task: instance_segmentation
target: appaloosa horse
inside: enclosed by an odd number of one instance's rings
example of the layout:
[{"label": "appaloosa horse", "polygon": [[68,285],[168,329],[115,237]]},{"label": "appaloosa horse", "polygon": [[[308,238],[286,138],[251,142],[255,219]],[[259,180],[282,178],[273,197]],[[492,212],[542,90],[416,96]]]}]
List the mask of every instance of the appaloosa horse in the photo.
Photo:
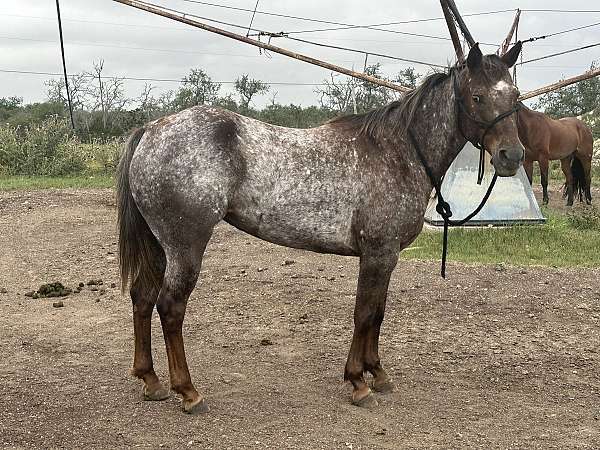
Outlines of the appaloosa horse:
[{"label": "appaloosa horse", "polygon": [[[503,57],[482,55],[477,45],[471,49],[466,64],[431,76],[402,99],[370,113],[340,118],[313,129],[290,129],[267,124],[216,107],[198,106],[152,122],[132,134],[119,168],[118,201],[120,268],[124,286],[129,282],[133,308],[135,347],[132,374],[144,380],[144,398],[159,401],[169,396],[154,372],[151,351],[151,317],[155,303],[160,317],[166,346],[172,390],[181,395],[184,412],[193,413],[208,411],[207,403],[192,384],[184,351],[182,328],[188,297],[196,285],[205,248],[217,223],[223,220],[244,231],[270,242],[298,249],[360,257],[359,275],[354,318],[355,327],[344,377],[353,385],[352,402],[360,406],[372,406],[377,403],[363,375],[368,371],[374,376],[373,390],[389,393],[394,386],[380,362],[378,344],[389,282],[400,252],[420,234],[434,179],[437,183],[468,139],[478,143],[487,129],[484,142],[499,176],[513,176],[521,165],[524,151],[518,139],[515,114],[493,120],[516,106],[518,94],[507,69],[514,64],[521,48],[519,44]],[[408,143],[411,132],[421,150]],[[416,153],[421,151],[427,170]]]},{"label": "appaloosa horse", "polygon": [[573,117],[568,117],[556,120],[522,105],[518,113],[518,129],[519,137],[525,149],[525,157],[523,165],[531,184],[532,181],[533,162],[538,161],[540,169],[544,204],[548,204],[548,173],[550,160],[561,160],[561,167],[566,178],[565,191],[568,206],[572,206],[574,194],[578,194],[581,202],[585,196],[586,203],[591,204],[591,166],[593,151],[593,138],[590,128],[582,121]]}]

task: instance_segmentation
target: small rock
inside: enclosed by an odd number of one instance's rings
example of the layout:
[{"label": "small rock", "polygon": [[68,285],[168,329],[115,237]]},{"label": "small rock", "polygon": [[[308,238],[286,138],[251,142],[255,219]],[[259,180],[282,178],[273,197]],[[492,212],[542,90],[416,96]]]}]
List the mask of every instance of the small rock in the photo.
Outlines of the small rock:
[{"label": "small rock", "polygon": [[274,345],[274,343],[270,340],[272,339],[267,338],[263,338],[260,342],[261,345],[263,346],[267,346]]},{"label": "small rock", "polygon": [[79,288],[82,288],[86,285],[82,282],[80,282],[78,285]]},{"label": "small rock", "polygon": [[452,354],[453,352],[453,350],[451,349],[445,348],[447,349],[443,349],[442,352],[445,354]]},{"label": "small rock", "polygon": [[326,280],[331,281],[335,281],[335,277],[333,276],[329,276],[331,277],[326,277]]},{"label": "small rock", "polygon": [[110,285],[111,288],[116,288],[116,283],[112,282]]},{"label": "small rock", "polygon": [[500,263],[499,263],[495,266],[495,270],[499,272],[504,272],[506,271],[506,267],[504,263],[502,262]]},{"label": "small rock", "polygon": [[226,374],[221,376],[221,381],[227,384],[231,384],[235,382],[240,382],[245,380],[246,376],[240,373],[229,373],[231,374]]},{"label": "small rock", "polygon": [[288,266],[296,263],[294,262],[296,261],[289,259],[291,260],[285,260],[282,264],[282,266]]},{"label": "small rock", "polygon": [[375,432],[376,435],[386,435],[387,433],[387,429],[385,428],[383,428]]},{"label": "small rock", "polygon": [[519,273],[522,274],[526,274],[528,273],[527,270],[523,269],[521,269]]},{"label": "small rock", "polygon": [[304,313],[306,314],[301,315],[299,318],[299,322],[302,323],[307,323],[308,321],[308,314]]},{"label": "small rock", "polygon": [[100,302],[100,298],[96,298],[95,301],[96,303]]},{"label": "small rock", "polygon": [[258,272],[262,272],[266,270],[266,268],[260,267],[258,267],[257,270]]},{"label": "small rock", "polygon": [[88,287],[89,286],[94,286],[98,284],[97,281],[97,280],[92,279],[87,282]]},{"label": "small rock", "polygon": [[29,291],[24,294],[25,296],[29,297],[33,297],[35,293],[35,291],[31,290],[33,291]]},{"label": "small rock", "polygon": [[295,279],[299,278],[300,277],[296,274],[292,274],[290,278]]},{"label": "small rock", "polygon": [[59,308],[64,307],[64,303],[61,301],[56,301],[58,302],[53,302],[52,306],[55,308]]},{"label": "small rock", "polygon": [[101,288],[99,291],[99,294],[102,295],[106,294],[106,290],[105,288]]},{"label": "small rock", "polygon": [[97,291],[99,290],[97,286],[95,285],[91,285],[93,286],[89,289],[92,291]]},{"label": "small rock", "polygon": [[6,294],[8,292],[6,288],[0,288],[0,294]]}]

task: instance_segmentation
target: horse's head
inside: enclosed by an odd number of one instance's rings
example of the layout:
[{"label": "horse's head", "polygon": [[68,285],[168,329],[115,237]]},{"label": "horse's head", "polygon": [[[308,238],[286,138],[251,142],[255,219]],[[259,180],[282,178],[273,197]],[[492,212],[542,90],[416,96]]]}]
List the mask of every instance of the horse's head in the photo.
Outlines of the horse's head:
[{"label": "horse's head", "polygon": [[477,44],[469,52],[465,67],[458,76],[455,86],[458,92],[460,108],[459,124],[466,138],[472,142],[482,145],[492,157],[492,163],[499,176],[511,176],[516,173],[524,157],[524,149],[518,138],[516,111],[519,92],[512,79],[508,69],[514,65],[521,50],[521,44],[518,43],[502,57],[495,55],[483,56]]}]

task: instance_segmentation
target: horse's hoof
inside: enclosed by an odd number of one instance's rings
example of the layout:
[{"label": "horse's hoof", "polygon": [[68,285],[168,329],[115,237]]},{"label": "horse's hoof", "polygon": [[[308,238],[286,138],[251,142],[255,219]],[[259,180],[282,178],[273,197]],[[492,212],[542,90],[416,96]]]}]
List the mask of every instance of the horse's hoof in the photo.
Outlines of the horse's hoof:
[{"label": "horse's hoof", "polygon": [[194,401],[182,401],[182,406],[185,413],[192,415],[198,415],[206,413],[210,410],[208,403],[203,398],[199,398]]},{"label": "horse's hoof", "polygon": [[395,388],[395,386],[391,379],[388,378],[380,382],[374,381],[372,387],[372,389],[379,393],[386,394],[388,394],[394,392]]},{"label": "horse's hoof", "polygon": [[145,386],[143,390],[144,400],[149,401],[162,401],[167,399],[171,396],[170,395],[169,391],[163,388],[162,387],[158,389],[153,391],[149,391]]},{"label": "horse's hoof", "polygon": [[360,399],[356,400],[353,397],[352,404],[354,405],[362,408],[371,409],[378,407],[378,402],[374,395],[370,390],[369,393],[365,396]]}]

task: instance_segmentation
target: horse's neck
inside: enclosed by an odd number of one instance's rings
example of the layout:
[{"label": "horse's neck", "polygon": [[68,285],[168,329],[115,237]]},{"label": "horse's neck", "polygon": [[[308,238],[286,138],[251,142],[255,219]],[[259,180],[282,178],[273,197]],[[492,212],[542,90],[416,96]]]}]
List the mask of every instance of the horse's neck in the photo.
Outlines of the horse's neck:
[{"label": "horse's neck", "polygon": [[412,122],[412,131],[419,144],[425,159],[438,180],[443,176],[456,156],[465,145],[466,140],[458,128],[457,110],[452,77],[449,77],[433,89],[422,101]]}]

